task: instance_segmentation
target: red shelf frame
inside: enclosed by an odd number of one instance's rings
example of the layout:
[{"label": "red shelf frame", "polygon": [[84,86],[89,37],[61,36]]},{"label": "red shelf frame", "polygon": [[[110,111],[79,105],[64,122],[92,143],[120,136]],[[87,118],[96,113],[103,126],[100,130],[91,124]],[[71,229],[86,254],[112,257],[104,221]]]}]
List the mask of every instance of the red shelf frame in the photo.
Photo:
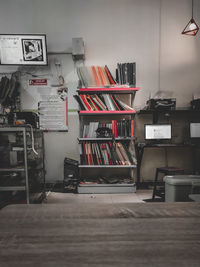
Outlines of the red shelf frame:
[{"label": "red shelf frame", "polygon": [[99,115],[103,114],[105,115],[107,114],[112,115],[112,114],[119,115],[117,114],[122,115],[127,115],[125,114],[129,115],[134,114],[137,112],[134,110],[132,111],[130,110],[110,111],[111,110],[107,111],[94,111],[82,110],[78,113],[83,114],[89,114],[87,115],[92,114],[90,115],[94,114],[95,116],[95,114]]},{"label": "red shelf frame", "polygon": [[79,93],[84,92],[111,92],[115,91],[118,92],[128,92],[130,93],[134,91],[138,91],[141,89],[138,87],[107,87],[109,88],[103,87],[95,87],[97,88],[93,87],[95,88],[81,88],[77,91],[81,92]]}]

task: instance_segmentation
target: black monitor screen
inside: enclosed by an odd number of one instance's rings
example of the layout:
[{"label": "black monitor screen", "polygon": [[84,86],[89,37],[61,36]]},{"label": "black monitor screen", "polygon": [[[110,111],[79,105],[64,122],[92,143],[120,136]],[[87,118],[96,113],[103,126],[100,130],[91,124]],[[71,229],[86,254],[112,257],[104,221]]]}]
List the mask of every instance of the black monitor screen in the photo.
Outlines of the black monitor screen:
[{"label": "black monitor screen", "polygon": [[172,135],[171,137],[171,124],[148,124],[146,125],[145,126],[145,139],[148,140],[167,140],[171,139]]},{"label": "black monitor screen", "polygon": [[190,138],[200,138],[200,123],[190,123]]},{"label": "black monitor screen", "polygon": [[0,34],[0,64],[3,65],[47,65],[47,52],[46,35],[44,34],[8,34]]}]

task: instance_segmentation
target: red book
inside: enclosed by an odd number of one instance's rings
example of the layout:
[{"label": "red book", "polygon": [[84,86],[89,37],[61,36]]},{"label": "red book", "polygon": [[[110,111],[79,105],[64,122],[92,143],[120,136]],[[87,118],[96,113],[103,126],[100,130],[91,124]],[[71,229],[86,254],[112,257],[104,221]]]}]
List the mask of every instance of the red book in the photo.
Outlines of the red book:
[{"label": "red book", "polygon": [[85,146],[85,142],[83,142],[83,146],[84,154],[85,161],[85,165],[88,165],[87,159]]},{"label": "red book", "polygon": [[115,120],[112,120],[112,133],[115,138]]},{"label": "red book", "polygon": [[111,159],[110,155],[107,150],[108,160],[109,158],[109,164],[112,165],[113,165]]},{"label": "red book", "polygon": [[105,104],[104,106],[100,101],[100,100],[96,94],[95,96],[94,96],[96,100],[99,104],[99,106],[103,109],[101,110],[106,110]]},{"label": "red book", "polygon": [[89,150],[90,164],[90,165],[94,165],[92,153],[91,147],[91,143],[88,143]]},{"label": "red book", "polygon": [[81,98],[85,104],[89,111],[90,110],[91,110],[90,104],[89,106],[87,99],[86,101],[86,96],[84,95],[80,95]]},{"label": "red book", "polygon": [[105,85],[107,84],[102,70],[100,66],[97,67],[99,73],[102,84]]},{"label": "red book", "polygon": [[96,83],[97,86],[100,86],[100,82],[98,77],[97,72],[95,68],[95,66],[90,67],[92,68],[92,70]]},{"label": "red book", "polygon": [[99,108],[93,100],[90,95],[87,95],[87,96],[94,106],[95,106],[96,110],[101,110]]},{"label": "red book", "polygon": [[90,163],[89,151],[88,147],[88,143],[87,141],[85,145],[86,149],[86,153],[87,157],[88,165],[92,165]]},{"label": "red book", "polygon": [[113,137],[118,137],[117,130],[117,120],[115,120],[115,136]]},{"label": "red book", "polygon": [[116,84],[113,79],[107,66],[104,67],[106,68],[104,68],[110,83],[111,84]]},{"label": "red book", "polygon": [[119,111],[120,109],[116,102],[111,94],[110,95],[110,96],[114,104],[117,108]]},{"label": "red book", "polygon": [[134,127],[133,120],[131,120],[131,137],[134,137]]}]

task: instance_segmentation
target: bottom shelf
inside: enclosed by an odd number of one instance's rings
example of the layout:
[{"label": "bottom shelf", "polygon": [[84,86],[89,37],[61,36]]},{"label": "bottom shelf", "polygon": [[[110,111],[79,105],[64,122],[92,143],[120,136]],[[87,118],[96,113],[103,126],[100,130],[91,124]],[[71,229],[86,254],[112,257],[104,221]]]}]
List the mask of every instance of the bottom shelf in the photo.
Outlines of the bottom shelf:
[{"label": "bottom shelf", "polygon": [[136,193],[136,184],[134,183],[132,184],[79,184],[78,189],[78,193],[83,194],[98,194],[117,193]]},{"label": "bottom shelf", "polygon": [[26,187],[24,186],[0,186],[0,191],[25,191],[26,189]]}]

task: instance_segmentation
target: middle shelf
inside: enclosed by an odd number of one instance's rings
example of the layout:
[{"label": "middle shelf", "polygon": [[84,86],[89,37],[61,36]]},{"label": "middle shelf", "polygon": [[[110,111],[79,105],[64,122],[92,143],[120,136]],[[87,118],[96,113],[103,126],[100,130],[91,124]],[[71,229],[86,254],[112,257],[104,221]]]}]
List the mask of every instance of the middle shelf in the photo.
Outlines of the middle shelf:
[{"label": "middle shelf", "polygon": [[136,165],[79,165],[79,168],[136,168]]},{"label": "middle shelf", "polygon": [[134,110],[111,110],[99,111],[95,111],[81,110],[80,112],[79,110],[79,115],[82,116],[88,116],[99,115],[103,116],[110,115],[132,115],[136,113],[136,111]]},{"label": "middle shelf", "polygon": [[82,93],[91,94],[99,94],[106,93],[123,94],[134,94],[141,89],[138,87],[120,86],[116,86],[114,87],[96,87],[80,88],[81,89],[77,90],[78,94],[84,94]]},{"label": "middle shelf", "polygon": [[[108,137],[98,138],[97,137],[91,138],[87,137],[89,138],[78,138],[79,143],[80,142],[91,141],[95,141],[99,142],[104,141],[113,141],[113,138],[112,137]],[[124,141],[135,140],[135,137],[115,137],[114,140],[117,141]]]}]

